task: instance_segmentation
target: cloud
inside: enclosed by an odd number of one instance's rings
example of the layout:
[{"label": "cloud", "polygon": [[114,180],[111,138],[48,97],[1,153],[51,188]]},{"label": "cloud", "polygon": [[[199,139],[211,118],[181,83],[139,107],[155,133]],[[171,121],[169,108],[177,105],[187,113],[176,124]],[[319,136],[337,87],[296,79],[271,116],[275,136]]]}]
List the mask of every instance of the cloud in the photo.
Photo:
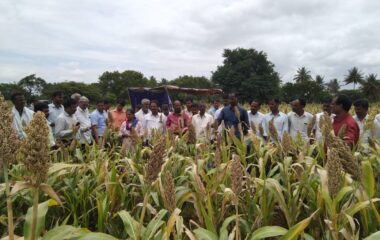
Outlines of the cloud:
[{"label": "cloud", "polygon": [[304,0],[260,0],[162,1],[154,0],[130,1],[120,0],[108,1],[94,0],[76,1],[72,0],[56,1],[5,0],[0,2],[0,30],[3,34],[0,38],[0,82],[11,82],[16,81],[29,74],[35,73],[51,82],[69,80],[95,82],[100,74],[105,71],[133,69],[142,72],[147,76],[153,75],[159,79],[163,78],[172,79],[180,75],[202,75],[209,77],[223,61],[222,57],[223,49],[239,47],[252,48],[266,52],[270,60],[274,63],[284,82],[291,80],[298,67],[306,66],[314,75],[321,74],[328,80],[334,78],[342,79],[349,68],[356,66],[366,73],[379,73],[380,33],[376,30],[380,22],[376,11],[380,6],[380,1]]}]

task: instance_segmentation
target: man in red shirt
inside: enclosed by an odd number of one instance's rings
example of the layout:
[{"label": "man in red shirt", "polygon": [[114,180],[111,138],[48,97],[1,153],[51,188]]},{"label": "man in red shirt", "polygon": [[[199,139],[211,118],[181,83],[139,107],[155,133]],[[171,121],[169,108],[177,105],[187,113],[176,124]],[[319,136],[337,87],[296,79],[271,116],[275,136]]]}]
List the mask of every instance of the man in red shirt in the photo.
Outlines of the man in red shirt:
[{"label": "man in red shirt", "polygon": [[168,118],[167,116],[166,127],[168,129],[172,129],[175,134],[179,134],[187,129],[187,128],[190,123],[190,117],[183,111],[182,110],[182,105],[180,101],[176,100],[174,103],[174,112],[169,113]]},{"label": "man in red shirt", "polygon": [[345,95],[337,95],[332,101],[331,105],[332,111],[335,115],[333,122],[333,127],[335,135],[339,135],[338,134],[341,128],[345,125],[346,127],[345,133],[343,139],[352,149],[354,145],[356,145],[359,139],[360,134],[360,130],[358,125],[351,115],[349,113],[352,104],[349,98]]}]

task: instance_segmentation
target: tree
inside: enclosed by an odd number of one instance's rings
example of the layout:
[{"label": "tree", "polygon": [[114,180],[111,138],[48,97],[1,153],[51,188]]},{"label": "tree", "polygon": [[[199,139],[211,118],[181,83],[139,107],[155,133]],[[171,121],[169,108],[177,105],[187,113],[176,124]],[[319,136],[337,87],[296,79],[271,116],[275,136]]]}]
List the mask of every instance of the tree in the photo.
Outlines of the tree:
[{"label": "tree", "polygon": [[249,49],[237,48],[232,50],[228,49],[225,49],[223,54],[224,60],[222,66],[218,66],[216,71],[212,75],[212,82],[223,89],[225,92],[229,92],[233,91],[238,93],[240,100],[247,101],[253,98],[257,98],[262,101],[266,101],[272,97],[280,95],[280,79],[278,74],[274,69],[274,64],[268,61],[266,53],[261,51],[259,52],[254,49]]},{"label": "tree", "polygon": [[211,88],[213,87],[213,83],[205,77],[204,76],[200,77],[184,75],[185,76],[180,76],[177,78],[169,82],[170,85],[175,85],[180,87],[197,88]]},{"label": "tree", "polygon": [[25,90],[20,86],[16,83],[0,83],[0,91],[3,95],[5,99],[10,100],[12,93],[17,92],[21,92],[25,94],[26,94]]},{"label": "tree", "polygon": [[331,98],[331,96],[328,91],[324,88],[324,86],[320,84],[316,81],[312,81],[308,80],[310,81],[295,83],[291,83],[289,82],[283,85],[282,90],[282,97],[284,101],[289,102],[293,100],[301,97],[305,99],[309,102],[321,102],[329,98]]},{"label": "tree", "polygon": [[313,80],[312,79],[309,69],[308,71],[305,67],[300,67],[302,68],[298,68],[297,72],[293,79],[296,83],[300,83],[309,81]]},{"label": "tree", "polygon": [[130,70],[126,70],[128,71],[120,72],[116,71],[112,72],[105,71],[99,78],[99,84],[101,89],[101,93],[104,95],[114,96],[112,98],[120,97],[128,99],[128,87],[149,87],[157,84],[155,80],[151,78],[151,80],[147,79],[142,73],[136,71]]},{"label": "tree", "polygon": [[353,69],[348,70],[348,74],[345,78],[344,81],[346,84],[347,85],[353,83],[354,85],[354,91],[357,83],[362,83],[363,79],[363,74],[355,67],[351,68]]},{"label": "tree", "polygon": [[322,85],[323,85],[324,79],[324,77],[320,75],[316,75],[315,80],[317,84]]},{"label": "tree", "polygon": [[331,94],[335,95],[339,92],[340,86],[339,81],[338,83],[338,79],[335,78],[335,79],[330,80],[330,82],[326,84],[327,88]]},{"label": "tree", "polygon": [[43,79],[39,77],[36,77],[35,74],[32,74],[21,79],[18,83],[19,86],[25,90],[27,96],[27,100],[28,99],[32,97],[36,97],[40,96],[43,90],[46,85],[46,81]]},{"label": "tree", "polygon": [[369,100],[374,101],[376,101],[380,99],[380,95],[379,97],[380,91],[380,80],[377,80],[377,75],[375,74],[370,74],[364,79],[366,80],[362,81],[360,90],[364,96],[366,96]]},{"label": "tree", "polygon": [[[47,100],[51,99],[52,94],[53,92],[58,90],[62,91],[65,99],[70,98],[70,96],[74,93],[79,93],[82,95],[87,97],[91,101],[95,101],[99,99],[106,98],[101,93],[100,87],[98,83],[85,84],[85,83],[70,81],[63,81],[65,82],[53,83],[48,83],[44,89],[41,98]],[[115,99],[111,99],[109,100],[113,100]]]}]

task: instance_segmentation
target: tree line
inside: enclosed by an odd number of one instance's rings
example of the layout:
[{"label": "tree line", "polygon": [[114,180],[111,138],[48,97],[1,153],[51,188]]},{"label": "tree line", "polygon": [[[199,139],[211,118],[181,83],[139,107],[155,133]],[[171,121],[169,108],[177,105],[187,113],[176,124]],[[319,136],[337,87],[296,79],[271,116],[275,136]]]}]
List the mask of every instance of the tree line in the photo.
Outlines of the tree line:
[{"label": "tree line", "polygon": [[[182,87],[199,88],[221,88],[226,92],[235,91],[241,101],[249,101],[253,97],[258,100],[263,101],[276,97],[288,102],[301,96],[311,102],[321,102],[340,92],[349,95],[353,100],[364,97],[372,101],[380,101],[380,81],[374,73],[365,75],[356,67],[349,69],[347,74],[342,80],[334,79],[326,81],[322,75],[312,76],[311,71],[304,67],[299,67],[293,79],[282,82],[279,73],[275,71],[275,65],[269,61],[266,52],[251,49],[237,48],[235,49],[225,49],[223,54],[224,62],[213,71],[210,79],[203,76],[193,76],[183,75],[171,80],[163,79],[159,81],[153,76],[147,77],[142,73],[134,70],[118,71],[107,71],[101,74],[97,82],[88,84],[80,82],[69,81],[50,83],[34,74],[26,76],[17,82],[0,84],[0,90],[8,100],[13,91],[22,91],[30,103],[34,99],[50,99],[51,94],[60,89],[68,98],[72,93],[77,92],[88,97],[92,101],[103,98],[114,101],[118,98],[128,99],[127,88],[132,87],[155,87],[168,84]],[[171,94],[172,98],[182,99],[187,96],[183,94]],[[353,84],[353,89],[341,90],[342,85]]]}]

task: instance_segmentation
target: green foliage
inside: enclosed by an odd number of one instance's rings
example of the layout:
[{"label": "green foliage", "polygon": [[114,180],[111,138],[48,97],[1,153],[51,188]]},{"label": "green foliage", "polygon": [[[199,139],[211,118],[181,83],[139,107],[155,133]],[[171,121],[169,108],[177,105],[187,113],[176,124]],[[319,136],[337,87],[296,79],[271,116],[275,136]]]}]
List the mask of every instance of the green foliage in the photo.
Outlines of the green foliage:
[{"label": "green foliage", "polygon": [[[166,81],[166,85],[173,85],[181,87],[192,88],[212,88],[215,86],[214,85],[210,80],[203,76],[201,77],[184,75],[167,82]],[[195,100],[199,100],[201,99],[207,101],[205,100],[209,100],[212,98],[209,96],[195,96],[182,93],[170,93],[170,96],[172,100],[178,99],[179,100],[183,101],[188,97],[190,97]],[[163,84],[163,82],[160,83]]]},{"label": "green foliage", "polygon": [[74,93],[80,93],[80,94],[85,96],[91,100],[89,101],[94,101],[103,97],[105,97],[101,95],[100,87],[98,83],[94,83],[88,84],[80,82],[68,81],[64,81],[66,82],[54,83],[48,83],[43,90],[40,99],[50,100],[53,92],[58,90],[63,92],[64,96],[65,99],[70,98],[70,96]]},{"label": "green foliage", "polygon": [[311,74],[310,76],[310,71],[305,68],[306,67],[302,67],[298,69],[296,74],[294,78],[292,79],[297,83],[301,83],[308,82],[313,80]]},{"label": "green foliage", "polygon": [[331,97],[330,93],[326,90],[325,89],[323,85],[318,83],[318,82],[311,80],[307,81],[306,81],[295,83],[287,83],[282,86],[282,97],[284,101],[289,102],[297,98],[301,97],[305,99],[309,102],[321,102]]},{"label": "green foliage", "polygon": [[27,97],[33,97],[40,96],[42,92],[46,85],[46,81],[43,79],[39,77],[36,77],[35,74],[32,74],[21,79],[18,83],[18,85],[26,91]]},{"label": "green foliage", "polygon": [[26,96],[26,91],[20,86],[16,83],[0,83],[0,91],[3,95],[5,99],[9,100],[11,98],[11,94],[14,92],[21,92],[25,94]]},{"label": "green foliage", "polygon": [[354,85],[354,91],[357,83],[358,84],[362,83],[363,79],[363,74],[359,71],[357,67],[353,67],[353,68],[348,70],[348,74],[345,78],[344,81],[346,84],[350,84],[353,83]]},{"label": "green foliage", "polygon": [[252,49],[237,48],[232,50],[226,48],[223,55],[224,59],[222,66],[218,66],[216,71],[212,74],[212,82],[221,87],[226,92],[234,91],[238,93],[240,101],[248,101],[253,97],[263,101],[265,101],[274,96],[278,96],[280,92],[280,79],[278,74],[274,69],[274,65],[267,58],[266,53]]},{"label": "green foliage", "polygon": [[377,79],[377,75],[375,74],[369,74],[361,83],[360,91],[361,91],[363,95],[367,97],[369,100],[374,102],[380,100],[380,80]]}]

